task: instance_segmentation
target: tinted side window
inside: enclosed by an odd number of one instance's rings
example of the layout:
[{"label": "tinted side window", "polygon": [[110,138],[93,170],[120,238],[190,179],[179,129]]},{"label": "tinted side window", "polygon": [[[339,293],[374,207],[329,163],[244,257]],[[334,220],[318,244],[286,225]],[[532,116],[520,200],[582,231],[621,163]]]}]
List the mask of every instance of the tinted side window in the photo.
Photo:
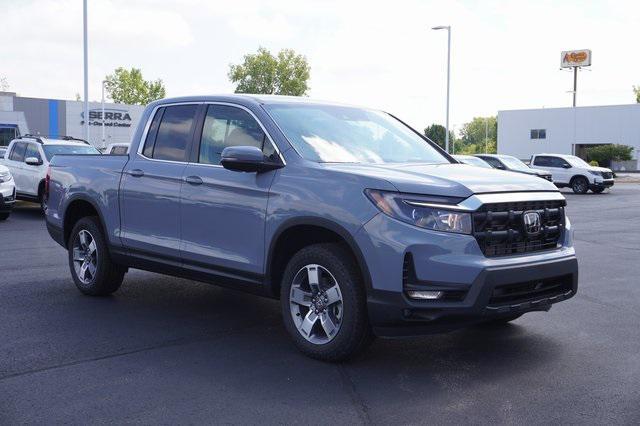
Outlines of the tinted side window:
[{"label": "tinted side window", "polygon": [[41,161],[42,161],[38,148],[35,144],[31,143],[30,142],[27,146],[24,156],[25,159],[30,157],[34,157]]},{"label": "tinted side window", "polygon": [[534,161],[534,165],[546,167],[552,166],[551,165],[550,157],[542,156],[537,156]]},{"label": "tinted side window", "polygon": [[275,159],[275,150],[268,138],[254,118],[247,112],[239,108],[221,105],[210,105],[207,110],[207,114],[204,122],[199,151],[199,163],[220,165],[221,154],[224,148],[231,146],[254,146],[262,150],[265,156]]},{"label": "tinted side window", "polygon": [[554,167],[561,168],[566,165],[568,165],[568,164],[564,159],[557,157],[550,157],[551,167]]},{"label": "tinted side window", "polygon": [[26,143],[22,142],[20,142],[15,144],[10,155],[9,159],[15,161],[23,162],[25,158],[24,156],[26,149]]},{"label": "tinted side window", "polygon": [[144,156],[151,158],[153,154],[153,150],[155,142],[160,121],[164,112],[164,108],[159,108],[153,118],[146,137],[143,153]]},{"label": "tinted side window", "polygon": [[187,161],[187,147],[192,134],[193,125],[198,105],[193,104],[191,105],[179,105],[166,107],[158,128],[157,134],[151,157],[155,159],[178,161]]},{"label": "tinted side window", "polygon": [[492,157],[482,157],[483,160],[489,163],[492,167],[497,168],[503,167],[502,163],[498,160]]}]

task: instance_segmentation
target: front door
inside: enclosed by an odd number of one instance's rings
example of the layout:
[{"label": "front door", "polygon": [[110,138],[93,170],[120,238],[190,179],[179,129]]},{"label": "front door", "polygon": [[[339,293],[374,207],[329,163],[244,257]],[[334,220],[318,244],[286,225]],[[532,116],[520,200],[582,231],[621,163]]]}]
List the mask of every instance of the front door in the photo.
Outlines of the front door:
[{"label": "front door", "polygon": [[137,153],[131,153],[131,159],[124,168],[121,187],[122,241],[132,254],[154,258],[162,258],[167,262],[180,263],[180,201],[184,170],[187,164],[198,104],[183,104],[158,108],[147,132],[144,146]]},{"label": "front door", "polygon": [[223,149],[228,146],[255,146],[261,148],[266,156],[278,157],[271,141],[253,115],[243,108],[226,105],[210,104],[207,108],[202,129],[198,129],[191,162],[184,171],[185,181],[182,192],[181,226],[182,230],[182,252],[184,267],[234,278],[255,278],[264,273],[264,241],[266,208],[271,184],[277,171],[258,173],[248,173],[227,170],[220,165],[220,158]]},{"label": "front door", "polygon": [[26,167],[25,160],[25,154],[27,146],[27,142],[15,142],[12,146],[10,151],[6,157],[5,162],[6,165],[10,166],[10,170],[13,176],[16,188],[16,192],[20,194],[27,194],[28,185],[24,173],[24,168]]}]

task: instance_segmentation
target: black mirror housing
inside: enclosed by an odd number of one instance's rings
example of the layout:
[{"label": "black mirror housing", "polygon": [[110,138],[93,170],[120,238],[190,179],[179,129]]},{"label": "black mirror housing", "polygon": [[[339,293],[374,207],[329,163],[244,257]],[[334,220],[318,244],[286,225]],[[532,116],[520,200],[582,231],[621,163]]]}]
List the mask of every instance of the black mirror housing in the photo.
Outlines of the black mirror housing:
[{"label": "black mirror housing", "polygon": [[226,147],[222,152],[221,159],[221,163],[223,167],[229,170],[245,172],[255,172],[259,173],[283,167],[282,163],[270,161],[259,148],[252,146],[237,146],[235,147]]}]

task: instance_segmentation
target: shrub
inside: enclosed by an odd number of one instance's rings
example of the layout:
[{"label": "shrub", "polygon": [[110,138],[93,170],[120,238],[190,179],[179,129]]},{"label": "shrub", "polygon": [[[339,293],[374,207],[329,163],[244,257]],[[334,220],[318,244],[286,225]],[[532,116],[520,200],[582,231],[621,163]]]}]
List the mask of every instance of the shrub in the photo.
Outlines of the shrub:
[{"label": "shrub", "polygon": [[588,163],[592,166],[598,167],[599,165],[598,161],[594,160],[592,160]]},{"label": "shrub", "polygon": [[596,161],[600,164],[612,161],[627,161],[632,159],[633,147],[624,145],[612,144],[607,145],[602,145],[590,147],[586,150],[588,161]]}]

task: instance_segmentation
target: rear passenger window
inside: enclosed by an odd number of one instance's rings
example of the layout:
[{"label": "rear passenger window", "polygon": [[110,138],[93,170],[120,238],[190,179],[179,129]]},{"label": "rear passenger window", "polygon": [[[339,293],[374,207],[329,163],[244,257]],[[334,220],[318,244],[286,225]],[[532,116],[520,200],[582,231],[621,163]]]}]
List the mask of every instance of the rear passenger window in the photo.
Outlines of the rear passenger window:
[{"label": "rear passenger window", "polygon": [[27,144],[23,142],[19,142],[15,144],[9,157],[10,160],[15,161],[23,162],[25,158],[24,155],[26,150],[26,146]]},{"label": "rear passenger window", "polygon": [[152,137],[154,132],[153,125],[158,119],[157,134],[155,137],[155,143],[151,144],[148,136],[143,154],[148,157],[155,159],[175,161],[187,161],[187,149],[192,133],[193,126],[198,105],[190,104],[165,107],[164,111],[161,115],[159,110],[156,114],[148,135]]},{"label": "rear passenger window", "polygon": [[199,163],[216,165],[220,164],[221,154],[224,148],[232,146],[254,146],[262,150],[264,155],[275,161],[275,149],[257,122],[249,113],[242,109],[223,105],[209,105],[207,112],[202,133],[199,152]]}]

